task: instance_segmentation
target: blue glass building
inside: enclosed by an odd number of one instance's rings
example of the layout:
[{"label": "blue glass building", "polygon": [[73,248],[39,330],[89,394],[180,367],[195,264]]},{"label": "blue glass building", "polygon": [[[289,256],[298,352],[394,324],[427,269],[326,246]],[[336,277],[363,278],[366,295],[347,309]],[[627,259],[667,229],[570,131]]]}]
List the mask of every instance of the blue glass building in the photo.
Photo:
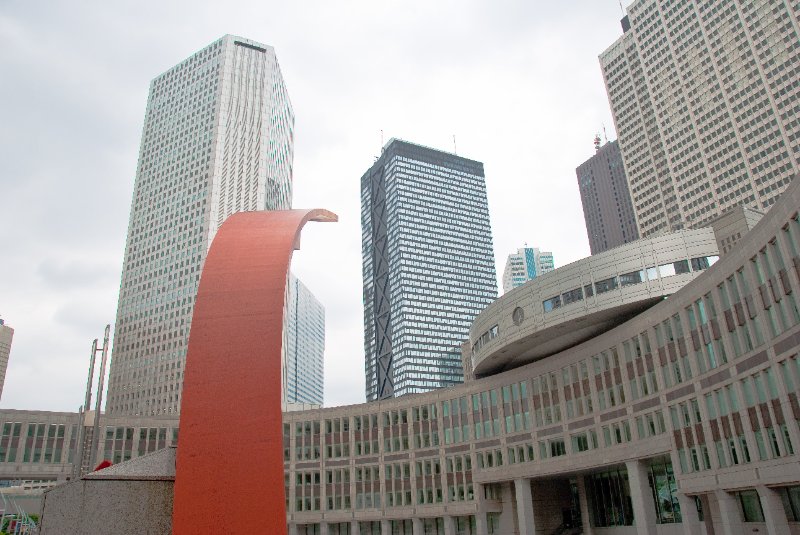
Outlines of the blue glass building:
[{"label": "blue glass building", "polygon": [[532,248],[526,246],[509,255],[507,261],[504,271],[502,281],[504,294],[512,289],[522,285],[528,281],[555,269],[554,262],[553,253],[549,252],[541,251],[537,248]]},{"label": "blue glass building", "polygon": [[376,400],[432,390],[462,382],[461,345],[475,316],[498,296],[483,163],[393,138],[385,146],[381,155],[361,179],[366,391],[367,400]]}]

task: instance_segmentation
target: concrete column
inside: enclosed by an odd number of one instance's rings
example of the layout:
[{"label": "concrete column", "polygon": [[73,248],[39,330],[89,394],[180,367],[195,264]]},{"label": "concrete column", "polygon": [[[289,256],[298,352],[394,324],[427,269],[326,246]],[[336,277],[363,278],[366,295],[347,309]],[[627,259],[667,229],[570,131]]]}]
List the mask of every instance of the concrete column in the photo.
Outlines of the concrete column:
[{"label": "concrete column", "polygon": [[685,535],[702,535],[702,529],[694,497],[679,492],[677,497],[679,503],[682,521],[683,529]]},{"label": "concrete column", "polygon": [[765,486],[758,486],[757,489],[766,524],[768,535],[790,535],[790,530],[787,517],[785,511],[781,498],[778,492]]},{"label": "concrete column", "polygon": [[[718,506],[720,518],[715,520],[715,532],[719,535],[740,535],[745,532],[739,503],[734,495],[728,493],[723,490],[718,490],[714,492]],[[718,531],[716,527],[720,528]]]},{"label": "concrete column", "polygon": [[297,535],[298,531],[296,523],[290,523],[288,527],[288,531],[289,535]]},{"label": "concrete column", "polygon": [[593,535],[590,518],[590,511],[584,476],[578,475],[576,478],[576,483],[578,495],[582,526],[582,530],[583,535]]},{"label": "concrete column", "polygon": [[424,529],[422,519],[416,517],[412,519],[412,529],[413,535],[424,535]]},{"label": "concrete column", "polygon": [[444,531],[445,529],[444,535],[456,535],[456,531],[455,518],[451,516],[443,516],[444,527]]},{"label": "concrete column", "polygon": [[653,498],[653,494],[648,481],[647,467],[642,463],[638,461],[627,461],[626,465],[628,476],[632,503],[634,515],[634,524],[638,535],[648,535],[656,532],[656,510]]},{"label": "concrete column", "polygon": [[391,535],[391,529],[390,525],[389,520],[385,519],[381,519],[381,534],[384,535]]},{"label": "concrete column", "polygon": [[703,521],[702,523],[705,529],[705,535],[716,535],[714,528],[714,509],[717,505],[712,494],[701,494],[699,497],[703,514]]},{"label": "concrete column", "polygon": [[476,529],[477,535],[488,535],[488,528],[486,512],[478,510],[475,515],[476,521]]},{"label": "concrete column", "polygon": [[535,527],[531,486],[530,480],[526,479],[516,479],[514,482],[517,512],[518,525],[520,535],[535,535]]},{"label": "concrete column", "polygon": [[485,509],[485,489],[483,484],[479,483],[474,483],[474,494],[477,506],[477,510],[475,514],[476,524],[476,531],[477,535],[488,535],[488,530],[487,519]]},{"label": "concrete column", "polygon": [[351,535],[361,535],[360,530],[360,525],[359,521],[355,520],[354,520],[350,522],[351,528]]},{"label": "concrete column", "polygon": [[326,522],[320,522],[320,535],[327,535],[329,534],[328,523]]}]

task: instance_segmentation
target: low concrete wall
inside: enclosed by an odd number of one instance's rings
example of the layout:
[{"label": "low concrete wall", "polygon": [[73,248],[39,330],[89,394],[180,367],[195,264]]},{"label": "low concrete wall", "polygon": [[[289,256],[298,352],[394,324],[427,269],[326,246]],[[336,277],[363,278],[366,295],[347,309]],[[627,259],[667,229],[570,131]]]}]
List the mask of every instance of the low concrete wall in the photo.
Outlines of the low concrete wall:
[{"label": "low concrete wall", "polygon": [[171,534],[173,494],[174,481],[147,481],[82,479],[53,489],[45,493],[42,502],[42,514],[41,535],[72,535],[77,534],[116,535]]},{"label": "low concrete wall", "polygon": [[86,475],[82,479],[45,491],[42,502],[41,535],[72,535],[76,534],[113,535],[171,534],[172,523],[175,465],[175,448],[171,447]]}]

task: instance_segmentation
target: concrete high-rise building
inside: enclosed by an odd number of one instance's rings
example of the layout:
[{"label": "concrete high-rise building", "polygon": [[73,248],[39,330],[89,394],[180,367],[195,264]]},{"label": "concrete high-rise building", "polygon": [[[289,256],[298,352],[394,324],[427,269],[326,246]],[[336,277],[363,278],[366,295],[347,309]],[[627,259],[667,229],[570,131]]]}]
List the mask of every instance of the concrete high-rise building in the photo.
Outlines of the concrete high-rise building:
[{"label": "concrete high-rise building", "polygon": [[108,390],[107,412],[120,415],[153,415],[179,413],[183,373],[194,300],[203,263],[213,237],[225,218],[238,211],[291,208],[294,115],[273,47],[228,34],[154,79],[151,83],[139,155],[124,258]]},{"label": "concrete high-rise building", "polygon": [[497,297],[496,277],[483,164],[463,157],[392,138],[385,146],[381,155],[361,179],[364,299],[366,398],[376,400],[429,390],[462,382],[461,345],[475,316]]},{"label": "concrete high-rise building", "polygon": [[285,368],[284,397],[287,403],[301,403],[322,405],[324,395],[325,310],[323,306],[302,282],[295,275],[290,275],[286,303],[286,324],[284,328],[284,362]]},{"label": "concrete high-rise building", "polygon": [[4,320],[0,319],[0,397],[1,399],[8,363],[14,331],[11,327],[5,325]]},{"label": "concrete high-rise building", "polygon": [[593,255],[635,240],[639,237],[635,217],[618,142],[614,141],[599,145],[599,136],[596,140],[596,153],[576,169],[590,250]]},{"label": "concrete high-rise building", "polygon": [[734,205],[742,205],[760,210],[770,207],[800,168],[800,86],[797,82],[800,60],[798,9],[796,4],[766,0],[739,2],[713,2],[638,0],[629,5],[627,18],[623,19],[623,35],[599,56],[641,236],[704,225]]},{"label": "concrete high-rise building", "polygon": [[505,267],[502,281],[504,293],[524,284],[540,275],[555,270],[554,261],[552,252],[541,251],[537,248],[531,248],[526,246],[509,255]]}]

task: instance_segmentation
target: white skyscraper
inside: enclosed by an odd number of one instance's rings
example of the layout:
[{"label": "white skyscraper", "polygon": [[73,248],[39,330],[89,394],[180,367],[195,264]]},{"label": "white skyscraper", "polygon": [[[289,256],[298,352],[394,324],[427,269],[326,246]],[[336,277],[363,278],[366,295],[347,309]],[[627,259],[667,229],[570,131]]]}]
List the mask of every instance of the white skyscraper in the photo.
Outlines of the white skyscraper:
[{"label": "white skyscraper", "polygon": [[294,115],[273,48],[244,38],[227,35],[155,78],[151,83],[141,143],[129,223],[118,306],[106,410],[113,414],[148,415],[179,413],[183,372],[194,301],[205,256],[217,229],[228,216],[239,211],[291,208]]},{"label": "white skyscraper", "polygon": [[503,291],[505,293],[516,287],[520,286],[526,282],[554,269],[554,261],[552,252],[547,252],[541,251],[537,248],[526,247],[518,249],[516,253],[513,253],[508,256],[502,279]]},{"label": "white skyscraper", "polygon": [[290,273],[287,295],[284,334],[284,398],[287,403],[322,404],[324,396],[325,311],[323,306],[303,283]]},{"label": "white skyscraper", "polygon": [[11,327],[5,325],[4,320],[0,319],[0,398],[2,395],[3,387],[9,358],[14,331]]},{"label": "white skyscraper", "polygon": [[674,0],[637,0],[631,3],[623,20],[624,34],[599,56],[602,67],[639,230],[640,237],[708,224],[722,213],[739,204],[762,211],[771,206],[800,169],[800,47],[798,43],[800,9],[797,2],[751,0],[738,2]]}]

